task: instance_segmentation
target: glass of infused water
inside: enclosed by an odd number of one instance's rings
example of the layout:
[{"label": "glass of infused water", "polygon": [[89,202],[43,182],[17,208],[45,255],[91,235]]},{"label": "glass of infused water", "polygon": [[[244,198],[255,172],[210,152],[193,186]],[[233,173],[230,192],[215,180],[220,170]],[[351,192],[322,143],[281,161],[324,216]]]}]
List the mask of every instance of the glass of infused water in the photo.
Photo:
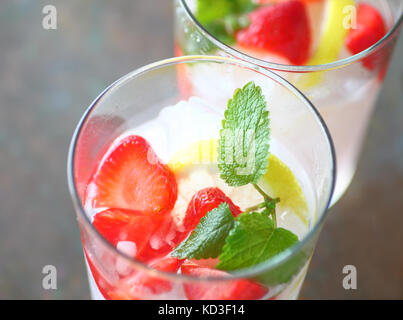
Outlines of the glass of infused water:
[{"label": "glass of infused water", "polygon": [[160,61],[133,71],[112,84],[95,99],[82,117],[72,138],[68,161],[68,181],[79,224],[92,295],[93,299],[188,299],[192,300],[215,299],[293,299],[297,298],[331,199],[335,183],[335,155],[332,141],[325,123],[311,102],[291,84],[273,72],[245,61],[225,57],[187,56]]},{"label": "glass of infused water", "polygon": [[[219,0],[212,2],[205,0],[175,0],[175,49],[177,55],[199,54],[229,56],[253,63],[277,73],[290,82],[305,94],[318,109],[327,124],[332,135],[336,150],[338,171],[336,187],[332,202],[333,204],[341,197],[353,178],[363,139],[378,95],[382,85],[395,44],[399,36],[403,18],[402,14],[403,2],[399,0],[265,0],[233,1]],[[213,82],[211,91],[216,88]]]}]

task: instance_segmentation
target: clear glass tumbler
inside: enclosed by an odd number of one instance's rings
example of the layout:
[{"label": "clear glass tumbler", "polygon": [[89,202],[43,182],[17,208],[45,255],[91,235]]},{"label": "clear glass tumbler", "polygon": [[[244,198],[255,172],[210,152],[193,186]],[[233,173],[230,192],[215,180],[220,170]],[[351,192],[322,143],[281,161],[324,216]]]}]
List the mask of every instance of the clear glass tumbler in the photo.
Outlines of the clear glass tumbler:
[{"label": "clear glass tumbler", "polygon": [[[293,299],[297,297],[326,214],[335,184],[335,160],[333,144],[327,128],[318,112],[306,97],[283,78],[261,67],[235,59],[223,57],[189,56],[160,61],[131,72],[112,84],[95,99],[80,120],[72,139],[68,159],[68,183],[78,219],[93,299],[203,299],[204,295],[200,293],[210,289],[209,298],[226,299],[234,296],[226,296],[229,287],[242,284],[243,290],[251,290],[257,283],[265,288],[265,294],[261,299]],[[204,103],[214,107],[220,115],[235,89],[245,84],[245,80],[254,82],[260,86],[266,97],[271,119],[271,153],[277,156],[292,170],[300,185],[308,205],[302,234],[298,243],[271,259],[254,267],[217,277],[199,277],[161,271],[151,265],[135,259],[106,240],[92,224],[95,211],[86,203],[91,177],[112,144],[124,134],[141,130],[163,162],[167,162],[177,148],[201,138],[213,138],[219,136],[219,128],[201,125],[200,132],[191,131],[202,123],[203,113],[195,115],[201,121],[188,123],[192,108],[174,117],[164,119],[164,124],[155,120],[167,112],[165,107],[177,105],[187,99],[203,99]],[[159,283],[158,290],[146,290],[145,283]],[[206,91],[204,85],[214,83],[218,86],[214,92]],[[243,78],[236,78],[241,73]],[[189,134],[195,132],[200,135]]]},{"label": "clear glass tumbler", "polygon": [[[355,55],[328,63],[313,65],[287,65],[282,61],[272,62],[265,60],[264,54],[256,52],[242,50],[238,47],[227,45],[220,41],[204,28],[195,17],[196,0],[174,0],[175,6],[175,45],[176,55],[197,54],[216,55],[234,57],[260,66],[273,71],[285,78],[305,94],[318,109],[330,130],[336,148],[338,173],[335,192],[332,201],[332,205],[340,198],[349,185],[354,175],[362,143],[371,114],[383,82],[390,58],[399,35],[403,19],[402,13],[403,7],[403,2],[399,0],[356,0],[355,4],[366,3],[371,4],[381,12],[386,23],[387,31],[385,36],[369,48]],[[314,21],[311,27],[315,29],[321,28],[322,21]],[[259,2],[270,4],[282,2],[269,0]],[[365,67],[370,61],[371,68]],[[348,9],[345,14],[349,14]]]}]

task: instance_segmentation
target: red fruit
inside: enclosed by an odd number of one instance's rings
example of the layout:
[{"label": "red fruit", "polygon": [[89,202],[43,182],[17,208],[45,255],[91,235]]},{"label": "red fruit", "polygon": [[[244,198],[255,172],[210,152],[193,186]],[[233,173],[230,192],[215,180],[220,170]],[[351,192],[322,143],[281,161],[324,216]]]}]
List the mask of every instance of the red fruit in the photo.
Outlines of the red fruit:
[{"label": "red fruit", "polygon": [[104,237],[115,247],[119,241],[130,241],[136,243],[136,259],[142,261],[146,262],[165,255],[180,243],[186,236],[183,232],[179,232],[170,214],[164,215],[153,215],[137,211],[120,209],[109,209],[96,214],[94,218],[93,224],[100,234]]},{"label": "red fruit", "polygon": [[225,195],[225,193],[218,188],[209,187],[198,191],[192,198],[187,208],[186,214],[183,221],[183,225],[187,231],[192,231],[197,225],[202,217],[206,216],[206,213],[218,207],[222,203],[224,202],[228,204],[231,211],[234,216],[238,216],[241,212],[240,208],[234,204],[230,198]]},{"label": "red fruit", "polygon": [[[152,296],[171,291],[172,287],[172,282],[165,277],[154,275],[145,271],[138,271],[128,277],[121,279],[117,287],[113,292],[108,294],[112,299],[123,300],[140,300],[156,298]],[[168,272],[177,273],[183,261],[172,257],[164,257],[164,258],[156,260],[149,265],[158,270]]]},{"label": "red fruit", "polygon": [[167,255],[170,252],[183,240],[187,237],[187,233],[178,230],[177,226],[170,214],[165,215],[154,215],[153,220],[155,227],[144,249],[141,254],[140,259],[143,261],[149,261],[153,259]]},{"label": "red fruit", "polygon": [[[254,300],[261,299],[269,290],[252,281],[244,279],[239,280],[223,281],[212,282],[212,281],[199,282],[201,283],[193,282],[188,282],[184,283],[184,290],[188,299],[193,300]],[[188,261],[186,261],[181,267],[181,274],[203,277],[222,277],[228,275],[227,273],[222,271],[203,267]]]},{"label": "red fruit", "polygon": [[237,43],[241,46],[248,48],[259,50],[265,50],[285,57],[292,63],[296,65],[303,65],[309,58],[311,39],[311,34],[308,17],[305,6],[301,1],[289,1],[269,6],[265,6],[258,9],[249,15],[251,23],[247,28],[240,31],[236,34]]},{"label": "red fruit", "polygon": [[[357,26],[355,29],[351,29],[346,39],[346,46],[352,54],[357,54],[367,49],[381,39],[386,33],[386,27],[382,17],[378,10],[374,6],[362,3],[357,6]],[[374,55],[363,59],[364,66],[370,70],[374,70],[376,66],[378,58]]]},{"label": "red fruit", "polygon": [[102,163],[95,176],[94,181],[94,195],[92,201],[93,207],[110,207],[141,211],[149,213],[156,213],[165,212],[173,208],[177,197],[177,186],[175,176],[166,165],[162,164],[148,143],[144,138],[134,135],[123,138]]},{"label": "red fruit", "polygon": [[[170,291],[172,288],[172,282],[165,277],[153,275],[144,271],[133,272],[131,275],[122,279],[114,285],[110,284],[104,277],[102,277],[91,261],[86,252],[87,259],[89,263],[91,271],[98,288],[106,300],[139,300],[148,298],[152,295],[159,294]],[[183,261],[172,257],[167,257],[156,260],[149,265],[158,270],[168,272],[177,273]]]},{"label": "red fruit", "polygon": [[156,227],[151,215],[140,213],[142,212],[120,209],[110,209],[97,213],[94,217],[93,225],[103,237],[105,237],[114,247],[120,241],[131,241],[136,243],[137,254],[139,254],[149,240]]},{"label": "red fruit", "polygon": [[[152,275],[142,272],[137,275],[136,285],[145,289],[153,294],[159,294],[170,291],[172,288],[172,282],[160,276]],[[156,261],[150,264],[150,266],[158,270],[167,272],[176,273],[179,269],[183,261],[176,258],[171,257],[166,257]]]}]

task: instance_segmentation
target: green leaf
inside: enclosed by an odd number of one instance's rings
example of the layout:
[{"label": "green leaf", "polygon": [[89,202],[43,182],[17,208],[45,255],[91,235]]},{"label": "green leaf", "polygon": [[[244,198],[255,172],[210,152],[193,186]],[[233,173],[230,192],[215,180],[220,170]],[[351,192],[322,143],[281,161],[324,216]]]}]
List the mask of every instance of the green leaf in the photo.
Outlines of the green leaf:
[{"label": "green leaf", "polygon": [[222,19],[230,15],[244,14],[252,10],[258,6],[251,0],[198,0],[196,10],[196,17],[201,24],[209,23],[213,21],[218,19]]},{"label": "green leaf", "polygon": [[255,212],[250,214],[246,213],[240,215],[237,220],[234,227],[230,232],[226,240],[221,254],[219,258],[220,262],[215,268],[228,271],[247,268],[258,264],[268,260],[274,256],[285,250],[298,242],[298,237],[288,230],[281,228],[275,228],[272,220],[263,214]]},{"label": "green leaf", "polygon": [[199,259],[216,258],[221,252],[226,238],[233,227],[235,222],[235,220],[227,203],[221,203],[218,207],[208,212],[200,221],[191,235],[177,247],[173,250],[172,255],[181,259],[187,258],[190,259]]},{"label": "green leaf", "polygon": [[225,118],[222,123],[222,129],[220,132],[219,155],[218,163],[221,178],[230,186],[241,186],[250,183],[257,183],[260,178],[265,174],[268,165],[269,145],[269,113],[266,108],[266,100],[259,86],[255,86],[254,82],[250,82],[241,89],[237,89],[234,94],[233,98],[229,100],[227,109],[224,114]]},{"label": "green leaf", "polygon": [[220,41],[228,45],[231,45],[235,43],[235,39],[234,35],[237,30],[247,27],[250,23],[249,19],[243,15],[227,15],[226,17],[214,20],[214,21],[207,22],[202,25],[216,38]]},{"label": "green leaf", "polygon": [[231,24],[227,24],[226,20],[221,19],[215,21],[204,24],[204,27],[220,41],[228,45],[231,45],[235,43],[235,39],[233,35],[234,34],[233,27]]},{"label": "green leaf", "polygon": [[198,0],[197,2],[196,17],[201,24],[208,23],[217,19],[222,18],[231,13],[232,13],[233,8],[231,0]]},{"label": "green leaf", "polygon": [[196,15],[197,20],[202,24],[204,28],[220,41],[228,45],[231,45],[236,42],[234,36],[236,31],[247,27],[250,23],[246,13],[257,7],[257,5],[250,0],[198,0],[197,4]]}]

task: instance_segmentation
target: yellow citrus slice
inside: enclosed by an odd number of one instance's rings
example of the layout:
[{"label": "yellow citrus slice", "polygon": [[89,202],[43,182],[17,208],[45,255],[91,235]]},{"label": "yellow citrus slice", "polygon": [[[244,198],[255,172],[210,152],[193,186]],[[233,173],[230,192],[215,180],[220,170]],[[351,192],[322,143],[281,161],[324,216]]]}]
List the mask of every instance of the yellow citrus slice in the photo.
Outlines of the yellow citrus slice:
[{"label": "yellow citrus slice", "polygon": [[[354,0],[327,0],[325,7],[324,22],[323,30],[316,50],[312,57],[308,62],[307,65],[317,65],[326,64],[337,60],[344,45],[344,41],[350,27],[351,19],[351,15],[354,14],[355,2]],[[315,72],[303,75],[299,85],[303,89],[307,89],[318,84],[321,80],[324,72]]]},{"label": "yellow citrus slice", "polygon": [[189,144],[189,145],[179,150],[171,159],[167,165],[175,172],[179,172],[193,165],[202,164],[208,164],[217,162],[218,154],[217,152],[218,148],[218,139],[211,139],[209,140],[201,140],[197,142]]},{"label": "yellow citrus slice", "polygon": [[[271,154],[269,157],[269,163],[267,172],[262,178],[259,184],[270,196],[280,198],[279,205],[285,208],[290,208],[294,213],[298,215],[304,224],[308,224],[308,206],[302,189],[297,179],[291,170],[276,156]],[[194,165],[201,164],[210,164],[217,163],[218,153],[218,140],[213,139],[209,140],[202,140],[191,144],[178,151],[169,162],[168,165],[176,174]]]},{"label": "yellow citrus slice", "polygon": [[295,212],[306,225],[308,222],[308,207],[304,193],[297,179],[289,167],[273,154],[269,155],[269,163],[267,171],[261,180],[260,184],[271,196],[280,198],[280,206],[288,208]]}]

